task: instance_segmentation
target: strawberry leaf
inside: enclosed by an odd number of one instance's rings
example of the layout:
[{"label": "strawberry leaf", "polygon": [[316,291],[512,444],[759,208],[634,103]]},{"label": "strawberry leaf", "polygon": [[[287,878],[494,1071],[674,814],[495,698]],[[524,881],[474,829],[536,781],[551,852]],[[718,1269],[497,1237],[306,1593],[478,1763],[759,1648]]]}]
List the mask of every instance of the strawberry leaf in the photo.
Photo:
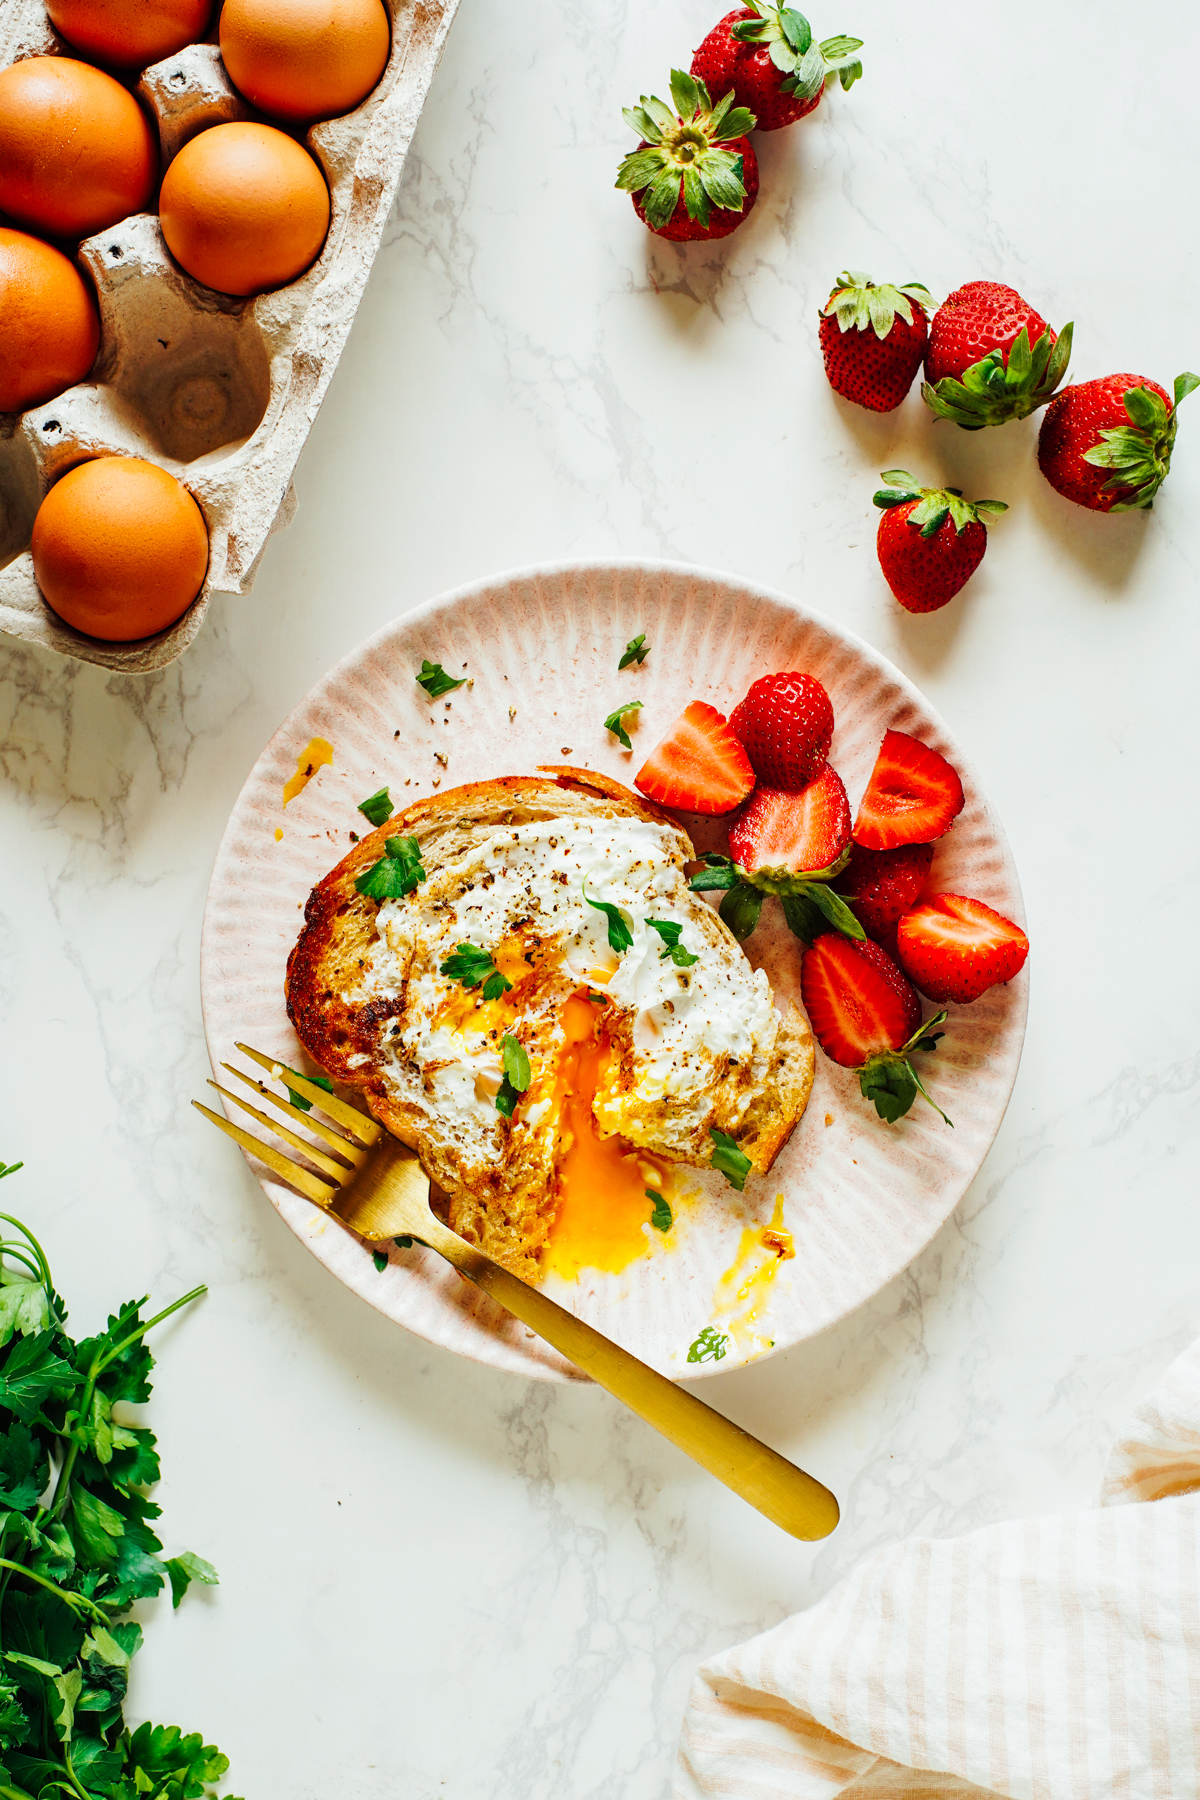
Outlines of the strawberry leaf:
[{"label": "strawberry leaf", "polygon": [[792,8],[784,7],[779,10],[780,25],[787,42],[798,56],[802,56],[810,47],[813,35],[811,27],[804,15]]},{"label": "strawberry leaf", "polygon": [[674,69],[670,75],[670,90],[679,118],[686,122],[691,121],[700,108],[700,94],[695,79],[685,71]]},{"label": "strawberry leaf", "polygon": [[739,879],[727,892],[719,907],[719,915],[739,942],[744,942],[753,932],[758,924],[764,897],[762,891]]}]

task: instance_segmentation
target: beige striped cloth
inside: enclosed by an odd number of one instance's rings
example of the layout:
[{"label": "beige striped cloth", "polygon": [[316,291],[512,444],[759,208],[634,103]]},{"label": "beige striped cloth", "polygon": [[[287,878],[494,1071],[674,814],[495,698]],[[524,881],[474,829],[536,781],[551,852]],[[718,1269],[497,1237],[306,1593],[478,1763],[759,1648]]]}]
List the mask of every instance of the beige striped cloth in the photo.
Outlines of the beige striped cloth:
[{"label": "beige striped cloth", "polygon": [[701,1667],[689,1696],[673,1789],[674,1800],[865,1800],[892,1795],[921,1800],[1200,1800],[1200,1491],[1200,1409],[1199,1341],[1177,1360],[1135,1415],[1108,1458],[1097,1509],[1006,1523],[950,1540],[909,1539],[866,1560],[818,1605]]}]

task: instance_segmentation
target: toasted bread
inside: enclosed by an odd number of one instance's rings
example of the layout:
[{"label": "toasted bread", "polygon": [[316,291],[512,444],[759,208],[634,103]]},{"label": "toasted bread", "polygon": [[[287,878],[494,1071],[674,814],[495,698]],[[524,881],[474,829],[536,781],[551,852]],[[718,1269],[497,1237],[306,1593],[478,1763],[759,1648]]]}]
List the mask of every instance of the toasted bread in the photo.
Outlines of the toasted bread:
[{"label": "toasted bread", "polygon": [[[563,1007],[582,988],[602,1007],[606,1074],[592,1106],[597,1129],[672,1161],[702,1166],[712,1162],[712,1126],[734,1138],[756,1171],[765,1173],[806,1107],[815,1056],[806,1023],[794,1006],[783,1019],[774,1010],[765,975],[752,973],[740,947],[713,909],[688,890],[684,869],[694,848],[674,818],[605,777],[559,768],[542,777],[508,777],[461,787],[410,805],[368,836],[313,890],[286,975],[288,1013],[309,1055],[336,1081],[362,1091],[373,1114],[416,1151],[447,1198],[451,1227],[527,1279],[534,1279],[555,1209],[559,1146],[552,1081],[563,1046]],[[355,882],[384,855],[387,838],[416,838],[426,878],[407,898],[380,902],[358,893]],[[512,985],[489,1003],[440,971],[461,937],[496,956]],[[495,1106],[504,1036],[517,1038],[530,1060],[531,1080],[509,1120]],[[603,942],[605,906],[593,898],[608,882],[636,942],[618,957]],[[694,955],[686,966],[672,958],[648,920],[649,911],[673,915]]]}]

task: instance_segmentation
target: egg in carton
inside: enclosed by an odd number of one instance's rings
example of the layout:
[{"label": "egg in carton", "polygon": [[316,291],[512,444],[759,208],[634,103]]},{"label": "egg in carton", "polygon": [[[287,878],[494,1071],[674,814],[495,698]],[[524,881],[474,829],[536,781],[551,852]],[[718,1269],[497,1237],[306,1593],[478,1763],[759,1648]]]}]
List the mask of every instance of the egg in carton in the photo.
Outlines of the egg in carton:
[{"label": "egg in carton", "polygon": [[[294,513],[293,471],[347,338],[384,228],[418,118],[457,7],[457,0],[384,0],[391,24],[391,49],[381,81],[353,112],[312,125],[302,137],[326,177],[332,206],[328,235],[315,264],[286,286],[245,300],[213,291],[188,276],[167,252],[156,213],[138,213],[80,243],[78,255],[96,290],[101,322],[101,349],[87,380],[23,414],[0,415],[0,630],[108,668],[148,672],[180,657],[200,629],[211,591],[249,592],[266,542]],[[145,458],[179,478],[198,504],[209,533],[209,565],[202,590],[183,616],[157,636],[129,643],[99,641],[73,629],[47,606],[36,583],[29,546],[37,506],[60,475],[88,458],[113,454]],[[143,72],[136,91],[159,131],[162,174],[182,145],[208,127],[245,119],[280,125],[248,106],[231,84],[214,40],[190,45]],[[4,0],[0,22],[0,68],[32,55],[79,56],[50,26],[41,0]]]}]

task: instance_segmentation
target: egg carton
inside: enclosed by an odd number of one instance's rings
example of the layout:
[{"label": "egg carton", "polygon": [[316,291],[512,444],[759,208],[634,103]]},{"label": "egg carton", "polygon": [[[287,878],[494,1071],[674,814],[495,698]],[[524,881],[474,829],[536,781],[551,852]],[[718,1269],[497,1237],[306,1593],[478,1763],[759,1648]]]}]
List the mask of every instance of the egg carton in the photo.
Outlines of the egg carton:
[{"label": "egg carton", "polygon": [[[197,283],[171,260],[155,213],[136,214],[82,243],[78,252],[96,287],[102,326],[101,351],[88,380],[23,415],[0,415],[0,631],[106,667],[136,672],[159,668],[179,657],[200,630],[211,591],[249,592],[268,537],[291,519],[296,504],[291,477],[349,332],[378,247],[416,125],[459,0],[385,0],[392,24],[392,47],[381,82],[353,113],[311,126],[303,140],[324,171],[331,195],[330,231],[319,259],[301,278],[281,289],[246,300],[222,295]],[[80,461],[111,453],[150,459],[180,479],[198,502],[209,530],[210,558],[204,588],[187,612],[167,631],[131,644],[102,643],[70,628],[47,606],[37,585],[28,548],[37,507],[54,480]],[[247,118],[279,125],[248,106],[228,81],[215,41],[196,44],[144,71],[136,90],[158,126],[164,170],[184,142],[211,125]],[[37,54],[76,55],[50,28],[41,0],[4,0],[0,8],[0,67]]]}]

